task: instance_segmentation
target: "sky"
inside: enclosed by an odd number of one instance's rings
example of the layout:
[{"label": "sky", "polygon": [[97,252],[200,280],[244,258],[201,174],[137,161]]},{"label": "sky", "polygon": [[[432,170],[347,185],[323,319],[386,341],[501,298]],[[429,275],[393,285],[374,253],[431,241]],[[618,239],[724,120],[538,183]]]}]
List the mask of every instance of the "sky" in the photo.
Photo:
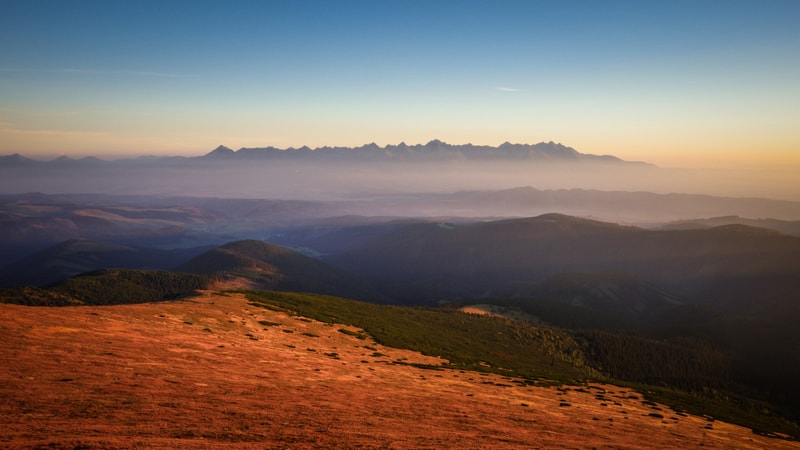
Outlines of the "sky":
[{"label": "sky", "polygon": [[800,1],[502,1],[490,2],[396,1],[79,1],[5,0],[0,8],[0,155],[18,153],[31,157],[94,155],[107,159],[140,155],[201,155],[222,144],[235,149],[242,147],[358,146],[366,144],[416,144],[438,139],[455,144],[482,144],[560,142],[584,153],[605,154],[672,167],[800,166]]}]

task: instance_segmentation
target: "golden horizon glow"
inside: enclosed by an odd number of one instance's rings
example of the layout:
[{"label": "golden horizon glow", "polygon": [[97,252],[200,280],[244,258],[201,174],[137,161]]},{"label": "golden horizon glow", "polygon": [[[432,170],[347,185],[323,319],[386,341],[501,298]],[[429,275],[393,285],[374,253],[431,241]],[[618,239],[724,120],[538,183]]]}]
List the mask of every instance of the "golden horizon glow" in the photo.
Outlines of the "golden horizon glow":
[{"label": "golden horizon glow", "polygon": [[[666,167],[711,168],[773,167],[800,164],[800,29],[796,26],[800,2],[735,3],[722,8],[698,8],[694,2],[631,4],[619,9],[600,3],[575,8],[558,2],[512,2],[514,7],[493,9],[473,4],[431,6],[428,14],[420,15],[417,7],[399,2],[365,9],[265,3],[245,4],[236,11],[207,6],[153,15],[149,8],[123,2],[100,10],[89,5],[53,4],[46,14],[34,5],[18,1],[5,10],[0,35],[0,153],[40,158],[62,155],[111,159],[143,155],[199,156],[222,144],[235,149],[243,147],[360,146],[366,144],[424,143],[436,138],[454,144],[498,145],[504,142],[522,143],[559,142],[586,154],[607,154]],[[76,26],[88,16],[96,18],[94,27]],[[207,32],[226,22],[225,34]]]}]

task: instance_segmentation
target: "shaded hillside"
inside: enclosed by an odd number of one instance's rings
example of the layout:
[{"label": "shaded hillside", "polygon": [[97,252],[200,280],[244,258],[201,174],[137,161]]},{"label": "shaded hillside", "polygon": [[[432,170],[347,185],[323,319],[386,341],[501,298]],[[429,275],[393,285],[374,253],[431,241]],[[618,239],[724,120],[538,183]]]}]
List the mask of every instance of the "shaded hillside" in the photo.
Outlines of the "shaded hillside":
[{"label": "shaded hillside", "polygon": [[665,292],[656,288],[637,277],[625,273],[600,272],[596,273],[562,273],[537,283],[515,285],[502,296],[509,297],[531,297],[551,300],[573,306],[600,310],[621,315],[629,319],[643,320],[654,316],[676,305],[678,301]]},{"label": "shaded hillside", "polygon": [[623,329],[636,330],[667,322],[691,323],[695,320],[676,313],[686,306],[667,293],[630,274],[611,272],[591,273],[564,273],[552,276],[540,282],[516,284],[501,292],[495,297],[481,297],[459,300],[453,305],[494,305],[504,310],[516,310],[550,325],[574,329]]},{"label": "shaded hillside", "polygon": [[377,294],[370,292],[366,284],[353,275],[315,259],[286,248],[255,240],[244,240],[227,244],[199,255],[179,266],[178,270],[191,273],[225,276],[240,277],[253,281],[265,289],[271,289],[332,294],[376,301],[382,299]]},{"label": "shaded hillside", "polygon": [[555,214],[546,214],[535,218],[506,220],[466,225],[438,223],[413,224],[390,232],[347,252],[332,256],[330,260],[354,272],[377,278],[394,286],[404,301],[437,300],[443,298],[487,296],[509,291],[516,285],[539,283],[558,274],[612,272],[632,275],[676,300],[713,304],[721,308],[732,307],[740,308],[757,303],[783,302],[800,292],[800,239],[771,231],[739,225],[733,225],[699,230],[653,231]]},{"label": "shaded hillside", "polygon": [[370,241],[360,247],[332,258],[346,267],[397,284],[426,285],[454,294],[478,294],[514,283],[540,280],[548,276],[568,271],[576,266],[603,270],[607,265],[603,250],[644,231],[637,229],[553,214],[531,218],[462,225],[446,223],[417,223],[401,228]]}]

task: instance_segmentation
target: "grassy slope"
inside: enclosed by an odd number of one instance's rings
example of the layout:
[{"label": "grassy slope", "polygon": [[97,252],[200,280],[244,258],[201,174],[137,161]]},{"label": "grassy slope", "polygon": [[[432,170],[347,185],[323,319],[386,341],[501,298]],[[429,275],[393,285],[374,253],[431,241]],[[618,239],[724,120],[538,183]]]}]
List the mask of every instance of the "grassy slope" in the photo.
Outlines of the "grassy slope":
[{"label": "grassy slope", "polygon": [[[772,405],[716,387],[727,385],[727,379],[713,380],[709,389],[677,388],[697,374],[687,372],[686,379],[672,380],[677,370],[668,371],[659,379],[659,371],[646,356],[655,352],[661,366],[674,364],[681,359],[700,366],[701,376],[718,376],[725,359],[710,349],[686,347],[642,337],[626,339],[622,334],[602,332],[591,335],[569,333],[561,330],[493,317],[467,315],[452,309],[434,309],[385,306],[319,295],[281,292],[246,292],[247,296],[255,305],[289,311],[322,321],[345,323],[362,328],[377,341],[388,346],[416,350],[428,355],[445,357],[456,367],[474,370],[491,371],[533,379],[540,378],[569,383],[592,378],[634,386],[652,399],[698,415],[707,414],[722,420],[747,426],[764,433],[779,432],[796,438],[800,437],[800,429],[796,421],[785,419],[797,414],[790,411],[777,411]],[[620,377],[602,377],[599,364],[621,364]],[[635,369],[625,365],[650,367],[640,381]],[[612,356],[598,357],[599,348],[612,350]],[[714,355],[717,361],[700,361],[696,358]],[[698,386],[709,380],[694,380]],[[615,358],[614,354],[634,359]],[[615,372],[606,367],[604,373]]]},{"label": "grassy slope", "polygon": [[[654,399],[697,414],[710,414],[720,419],[762,430],[773,430],[800,437],[797,425],[781,418],[796,416],[796,412],[777,411],[773,406],[752,399],[736,388],[732,394],[725,376],[728,363],[725,356],[703,345],[679,343],[611,332],[572,332],[494,317],[466,315],[453,309],[414,308],[373,304],[322,295],[262,291],[246,293],[251,301],[260,306],[292,311],[321,321],[345,323],[360,327],[382,344],[398,348],[405,348],[448,359],[456,367],[473,370],[489,371],[526,378],[532,383],[539,379],[571,383],[606,374],[613,382],[642,383],[637,387]],[[96,305],[151,302],[174,298],[207,286],[209,277],[187,274],[131,270],[109,269],[78,276],[43,289],[37,288],[19,288],[0,291],[1,301],[33,305]]]},{"label": "grassy slope", "polygon": [[378,342],[388,346],[411,349],[428,355],[444,357],[456,366],[473,370],[488,370],[530,378],[545,378],[566,383],[585,379],[589,374],[583,366],[583,357],[576,344],[569,335],[554,329],[537,327],[527,323],[481,316],[467,315],[450,310],[389,306],[360,302],[322,295],[261,291],[247,293],[248,298],[257,305],[282,308],[321,321],[351,324],[362,328]]}]

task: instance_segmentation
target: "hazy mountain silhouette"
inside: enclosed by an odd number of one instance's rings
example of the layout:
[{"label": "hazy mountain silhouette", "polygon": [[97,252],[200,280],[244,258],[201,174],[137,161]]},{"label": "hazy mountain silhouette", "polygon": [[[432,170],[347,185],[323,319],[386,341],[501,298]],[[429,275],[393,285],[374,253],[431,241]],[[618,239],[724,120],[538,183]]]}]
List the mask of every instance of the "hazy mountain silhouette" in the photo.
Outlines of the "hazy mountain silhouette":
[{"label": "hazy mountain silhouette", "polygon": [[708,228],[725,225],[740,224],[760,228],[764,228],[795,236],[800,236],[800,221],[792,221],[762,218],[758,219],[753,219],[741,217],[733,215],[728,216],[691,219],[671,222],[660,228],[675,230],[685,229]]},{"label": "hazy mountain silhouette", "polygon": [[460,145],[448,144],[437,139],[424,144],[408,145],[403,143],[381,147],[374,143],[367,144],[359,147],[331,147],[327,146],[315,148],[303,147],[282,149],[274,147],[244,148],[235,151],[223,145],[202,156],[192,157],[150,157],[105,161],[95,157],[76,159],[63,156],[47,161],[40,161],[26,158],[18,154],[4,156],[0,156],[0,165],[21,165],[42,164],[52,166],[61,166],[96,165],[104,163],[143,164],[168,162],[172,163],[206,161],[245,161],[274,160],[367,161],[415,161],[472,160],[500,160],[552,162],[598,162],[616,164],[625,164],[648,165],[641,162],[632,163],[611,155],[596,155],[580,153],[573,148],[559,143],[545,142],[534,144],[514,144],[506,142],[498,146],[464,144]]},{"label": "hazy mountain silhouette", "polygon": [[445,160],[529,160],[545,162],[550,161],[566,161],[577,162],[584,161],[614,163],[628,163],[609,154],[600,156],[580,153],[573,148],[552,142],[533,144],[513,144],[506,142],[496,147],[467,144],[463,145],[451,145],[436,139],[427,143],[409,146],[404,143],[382,147],[372,143],[359,147],[321,147],[313,149],[307,147],[280,149],[274,147],[252,148],[244,148],[234,151],[222,145],[199,159],[205,160],[250,161],[276,159],[284,159],[357,160],[367,161],[388,160],[399,160],[403,161],[422,160],[440,161]]},{"label": "hazy mountain silhouette", "polygon": [[11,167],[22,166],[30,166],[40,164],[44,162],[24,157],[16,152],[15,154],[10,155],[6,155],[0,156],[0,166],[7,166]]}]

